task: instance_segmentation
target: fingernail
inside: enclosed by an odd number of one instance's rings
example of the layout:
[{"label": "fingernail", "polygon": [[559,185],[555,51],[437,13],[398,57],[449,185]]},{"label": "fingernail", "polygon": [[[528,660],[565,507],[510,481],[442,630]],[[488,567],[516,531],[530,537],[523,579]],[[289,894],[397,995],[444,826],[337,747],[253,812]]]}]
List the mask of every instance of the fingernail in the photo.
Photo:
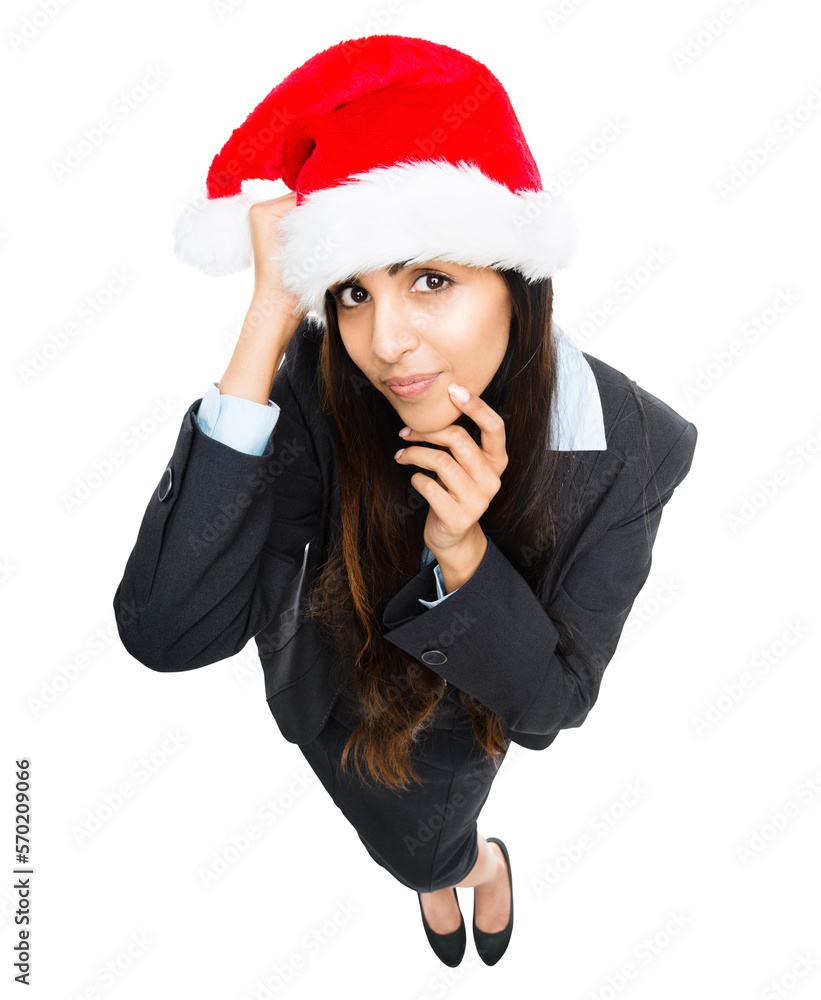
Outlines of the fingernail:
[{"label": "fingernail", "polygon": [[400,436],[406,437],[410,432],[410,428],[408,427],[404,427],[398,432]]},{"label": "fingernail", "polygon": [[468,400],[469,394],[463,387],[453,384],[448,387],[450,393],[458,400],[463,402]]},{"label": "fingernail", "polygon": [[404,449],[399,449],[395,454],[395,459],[398,459],[402,454],[405,449],[403,448]]}]

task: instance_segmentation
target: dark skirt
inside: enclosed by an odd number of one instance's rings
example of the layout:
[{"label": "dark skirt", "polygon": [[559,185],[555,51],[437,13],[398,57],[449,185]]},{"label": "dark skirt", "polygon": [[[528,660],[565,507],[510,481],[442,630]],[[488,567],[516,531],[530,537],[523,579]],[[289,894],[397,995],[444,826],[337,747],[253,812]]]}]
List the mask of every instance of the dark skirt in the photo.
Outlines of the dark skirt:
[{"label": "dark skirt", "polygon": [[344,744],[356,722],[346,695],[338,699],[324,728],[313,741],[299,748],[338,808],[354,828],[372,858],[405,886],[420,892],[431,892],[452,886],[466,878],[478,859],[477,820],[498,771],[475,740],[468,713],[460,704],[453,688],[437,708],[433,726],[425,731],[423,741],[411,753],[414,769],[424,785],[411,783],[405,791],[363,785],[349,759],[343,774],[338,764]]}]

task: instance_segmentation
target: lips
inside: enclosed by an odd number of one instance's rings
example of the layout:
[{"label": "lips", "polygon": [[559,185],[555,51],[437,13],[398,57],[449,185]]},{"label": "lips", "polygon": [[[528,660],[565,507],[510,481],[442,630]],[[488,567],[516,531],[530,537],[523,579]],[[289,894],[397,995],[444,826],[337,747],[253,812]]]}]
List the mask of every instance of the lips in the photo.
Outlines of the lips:
[{"label": "lips", "polygon": [[417,396],[426,391],[429,387],[435,383],[441,373],[437,373],[432,376],[426,377],[423,381],[412,382],[408,384],[388,384],[388,388],[396,395],[403,397]]},{"label": "lips", "polygon": [[385,384],[389,386],[402,386],[423,383],[431,380],[439,374],[438,372],[431,372],[427,373],[416,373],[408,376],[396,377],[385,380]]}]

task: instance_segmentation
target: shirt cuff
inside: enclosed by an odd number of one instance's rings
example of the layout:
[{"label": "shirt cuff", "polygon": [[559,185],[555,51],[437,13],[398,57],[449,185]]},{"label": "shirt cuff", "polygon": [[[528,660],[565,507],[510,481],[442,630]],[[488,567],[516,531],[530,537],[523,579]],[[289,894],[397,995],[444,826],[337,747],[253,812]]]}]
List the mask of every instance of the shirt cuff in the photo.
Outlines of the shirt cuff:
[{"label": "shirt cuff", "polygon": [[[435,607],[448,597],[455,593],[459,588],[446,594],[444,583],[439,565],[438,564],[433,568],[437,592],[437,599],[433,601],[427,601],[421,598],[417,598],[423,605],[429,608]],[[426,565],[434,559],[433,555],[427,547],[425,547],[422,565]]]},{"label": "shirt cuff", "polygon": [[202,398],[196,417],[201,430],[209,437],[246,454],[262,456],[280,415],[280,407],[271,400],[265,405],[243,398],[220,393],[217,382],[213,382]]}]

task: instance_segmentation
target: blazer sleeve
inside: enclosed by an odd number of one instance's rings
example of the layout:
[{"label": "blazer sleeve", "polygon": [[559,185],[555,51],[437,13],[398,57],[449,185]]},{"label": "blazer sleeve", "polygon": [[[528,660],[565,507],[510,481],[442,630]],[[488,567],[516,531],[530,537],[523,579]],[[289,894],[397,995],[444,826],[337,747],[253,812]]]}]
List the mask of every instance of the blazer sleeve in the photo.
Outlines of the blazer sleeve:
[{"label": "blazer sleeve", "polygon": [[690,422],[657,471],[656,480],[661,486],[645,522],[641,507],[635,505],[594,539],[583,539],[576,556],[546,602],[568,618],[575,630],[575,647],[565,656],[558,650],[562,635],[525,579],[488,536],[487,551],[477,571],[443,605],[419,613],[413,599],[430,586],[430,567],[426,567],[389,601],[382,616],[386,639],[420,660],[458,689],[465,691],[501,717],[510,729],[522,733],[545,735],[581,725],[597,699],[602,674],[613,655],[629,612],[649,573],[662,510],[691,467],[697,432]]},{"label": "blazer sleeve", "polygon": [[197,418],[202,399],[196,400],[184,415],[175,448],[162,477],[149,502],[113,602],[120,639],[128,652],[143,664],[157,671],[182,671],[213,663],[236,654],[273,619],[287,588],[301,564],[305,547],[316,531],[322,508],[322,482],[315,445],[293,388],[291,366],[287,357],[277,372],[270,397],[280,410],[262,455],[246,454],[204,433]]}]

